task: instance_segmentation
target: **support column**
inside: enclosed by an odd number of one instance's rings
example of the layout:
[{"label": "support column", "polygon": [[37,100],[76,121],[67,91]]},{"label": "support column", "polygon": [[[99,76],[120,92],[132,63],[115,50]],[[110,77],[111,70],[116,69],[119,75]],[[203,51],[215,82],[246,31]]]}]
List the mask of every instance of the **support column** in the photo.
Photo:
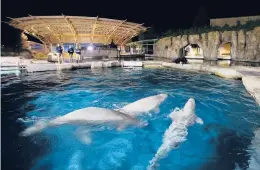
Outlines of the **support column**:
[{"label": "support column", "polygon": [[53,47],[51,42],[50,45],[50,52],[52,52],[52,47]]}]

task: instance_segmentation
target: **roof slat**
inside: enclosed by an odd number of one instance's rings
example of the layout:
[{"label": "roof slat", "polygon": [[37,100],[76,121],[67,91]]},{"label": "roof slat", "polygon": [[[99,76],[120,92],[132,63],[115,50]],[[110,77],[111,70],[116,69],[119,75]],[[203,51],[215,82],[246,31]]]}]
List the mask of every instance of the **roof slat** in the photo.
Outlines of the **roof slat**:
[{"label": "roof slat", "polygon": [[40,37],[45,41],[50,40],[53,44],[62,42],[65,43],[70,43],[74,42],[83,43],[99,43],[108,44],[109,40],[114,39],[116,44],[121,44],[128,40],[133,36],[137,35],[141,32],[147,29],[141,24],[130,22],[125,21],[127,20],[119,20],[103,18],[93,17],[67,16],[62,15],[60,16],[33,16],[18,18],[9,18],[12,20],[7,23],[10,25],[21,30],[27,30],[34,33]]}]

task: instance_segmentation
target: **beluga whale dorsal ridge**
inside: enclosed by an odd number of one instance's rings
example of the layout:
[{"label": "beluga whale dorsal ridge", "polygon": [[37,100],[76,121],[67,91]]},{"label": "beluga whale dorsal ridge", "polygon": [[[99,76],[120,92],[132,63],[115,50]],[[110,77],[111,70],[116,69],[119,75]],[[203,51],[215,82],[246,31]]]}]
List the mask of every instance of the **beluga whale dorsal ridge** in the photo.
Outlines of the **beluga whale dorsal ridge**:
[{"label": "beluga whale dorsal ridge", "polygon": [[159,94],[157,95],[151,96],[144,98],[141,99],[127,105],[119,109],[116,110],[118,110],[129,115],[134,117],[139,116],[144,113],[148,113],[152,111],[160,112],[159,111],[159,107],[162,102],[166,100],[165,99],[169,96],[166,94]]},{"label": "beluga whale dorsal ridge", "polygon": [[150,163],[147,168],[149,170],[155,169],[158,165],[158,162],[162,159],[167,156],[167,155],[172,149],[177,148],[180,144],[186,140],[186,136],[188,135],[188,127],[194,125],[195,123],[202,124],[204,124],[203,123],[202,119],[198,117],[195,113],[195,100],[192,98],[190,98],[182,109],[176,109],[168,116],[171,118],[173,122],[165,132],[163,137],[162,144],[157,151],[155,155],[149,163]]},{"label": "beluga whale dorsal ridge", "polygon": [[137,126],[142,127],[146,125],[146,122],[142,122],[122,112],[108,109],[96,107],[89,107],[77,110],[76,110],[67,114],[63,116],[60,116],[54,119],[47,122],[40,121],[35,123],[34,125],[24,130],[20,135],[27,136],[37,133],[46,128],[51,127],[58,126],[66,124],[81,125],[97,125],[101,124],[108,125],[115,125],[117,128],[117,130],[120,130],[126,127],[126,126],[133,125]]}]

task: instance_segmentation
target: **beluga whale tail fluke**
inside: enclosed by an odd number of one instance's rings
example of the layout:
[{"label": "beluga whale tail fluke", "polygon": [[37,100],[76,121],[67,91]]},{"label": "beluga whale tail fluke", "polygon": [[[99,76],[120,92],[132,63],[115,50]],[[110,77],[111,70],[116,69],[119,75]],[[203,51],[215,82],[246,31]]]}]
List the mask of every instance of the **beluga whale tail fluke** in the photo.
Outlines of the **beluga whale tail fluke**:
[{"label": "beluga whale tail fluke", "polygon": [[169,96],[166,94],[159,94],[157,95],[151,96],[143,98],[127,105],[121,108],[117,109],[119,111],[134,117],[140,116],[140,115],[149,113],[152,111],[160,112],[159,107],[164,100]]},{"label": "beluga whale tail fluke", "polygon": [[22,136],[27,136],[32,135],[39,132],[40,131],[44,129],[48,126],[48,123],[45,121],[41,120],[37,122],[36,122],[33,126],[29,127],[19,134]]},{"label": "beluga whale tail fluke", "polygon": [[155,155],[149,163],[150,163],[147,168],[147,170],[151,170],[156,169],[157,166],[159,166],[158,162],[162,159],[166,157],[169,152],[173,149],[178,147],[181,143],[185,141],[188,134],[188,127],[194,125],[195,123],[202,124],[203,124],[203,120],[195,115],[195,100],[192,98],[190,98],[182,109],[180,109],[176,108],[169,116],[172,120],[173,122],[165,132],[163,137],[162,144],[157,151]]}]

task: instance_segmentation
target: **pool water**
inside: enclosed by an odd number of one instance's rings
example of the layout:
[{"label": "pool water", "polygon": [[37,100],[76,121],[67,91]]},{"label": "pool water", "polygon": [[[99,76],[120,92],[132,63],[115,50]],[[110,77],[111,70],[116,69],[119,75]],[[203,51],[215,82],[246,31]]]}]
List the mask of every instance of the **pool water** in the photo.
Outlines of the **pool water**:
[{"label": "pool water", "polygon": [[[165,158],[160,159],[159,164],[156,169],[165,170],[223,170],[259,168],[259,148],[260,108],[244,88],[241,81],[235,80],[222,79],[209,74],[166,69],[129,69],[117,68],[113,69],[85,69],[69,71],[37,73],[15,77],[1,78],[2,102],[2,169],[63,170],[141,170],[147,169],[149,163],[162,143],[164,132],[173,122],[167,117],[176,107],[182,108],[189,98],[193,97],[196,102],[196,115],[203,119],[204,125],[195,124],[188,128],[187,140],[181,143],[178,148],[171,150]],[[68,113],[77,109],[93,106],[113,109],[118,108],[142,98],[165,92],[169,97],[161,104],[159,113],[153,112],[151,116],[141,117],[149,123],[144,128],[131,127],[121,131],[105,128],[100,125],[100,129],[90,133],[81,133],[81,136],[77,135],[78,128],[83,132],[88,130],[82,127],[67,125],[46,129],[39,133],[28,137],[23,137],[18,134],[38,120],[44,119],[48,120]],[[91,143],[83,142],[86,137],[91,139]]]}]

